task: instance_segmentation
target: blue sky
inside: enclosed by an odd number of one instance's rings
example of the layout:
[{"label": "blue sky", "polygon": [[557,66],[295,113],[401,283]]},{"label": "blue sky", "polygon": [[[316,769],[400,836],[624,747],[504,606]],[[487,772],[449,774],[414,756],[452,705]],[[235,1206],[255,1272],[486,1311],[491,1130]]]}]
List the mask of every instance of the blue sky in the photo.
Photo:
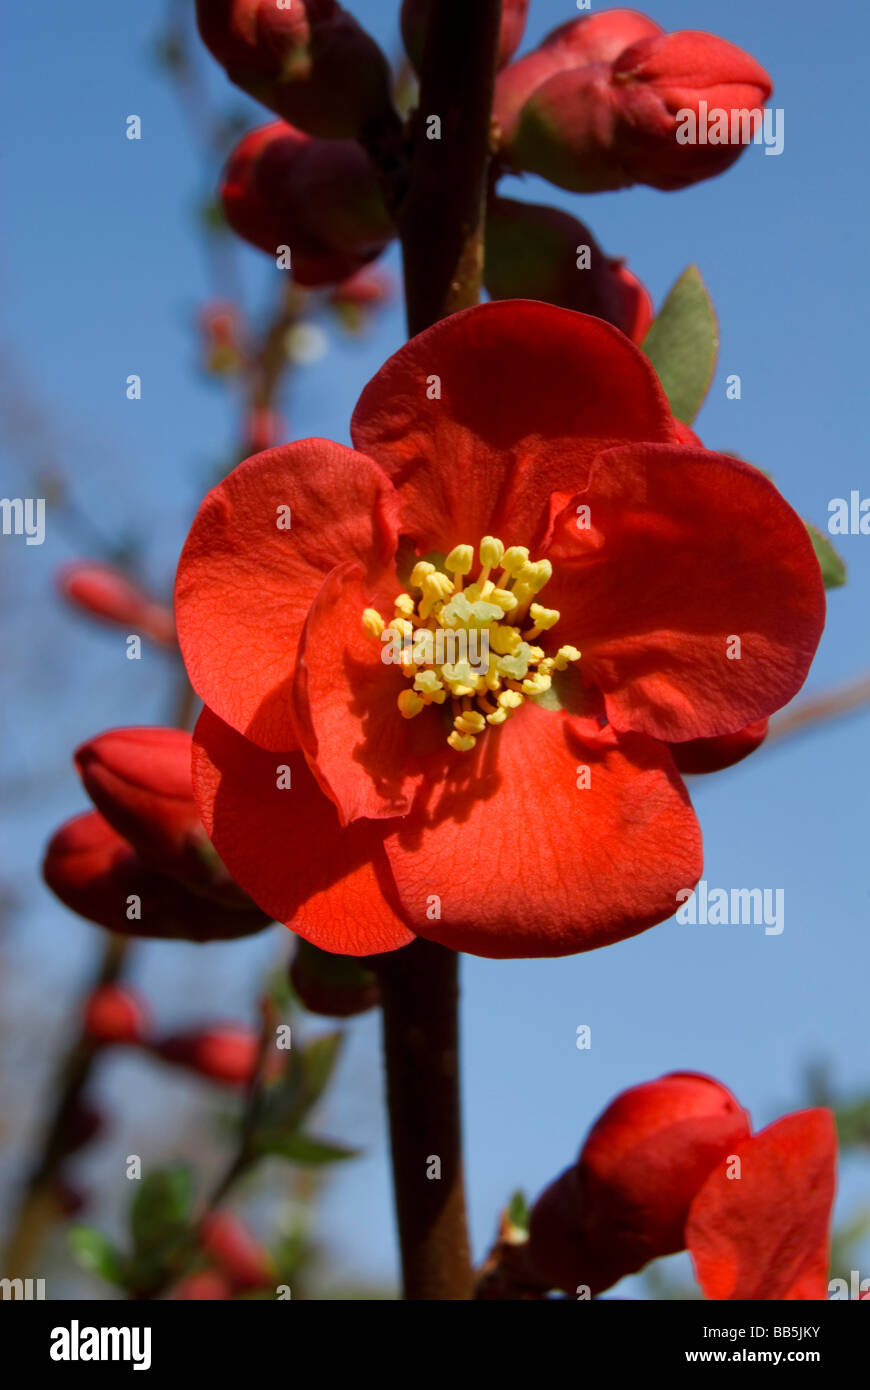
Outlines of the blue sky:
[{"label": "blue sky", "polygon": [[[464,1090],[473,1240],[482,1252],[504,1198],[519,1184],[533,1193],[570,1160],[590,1122],[618,1090],[671,1069],[707,1070],[733,1088],[760,1125],[795,1106],[806,1061],[828,1057],[844,1090],[870,1084],[866,1015],[868,965],[867,756],[868,712],[770,750],[691,789],[704,831],[709,884],[785,889],[785,932],[773,937],[753,927],[682,927],[671,921],[617,947],[557,962],[464,962]],[[194,211],[219,171],[204,169],[165,78],[148,59],[164,7],[89,0],[85,19],[57,0],[7,13],[3,181],[8,195],[0,264],[0,364],[18,413],[29,397],[39,419],[25,453],[6,429],[0,441],[3,495],[25,495],[33,456],[59,459],[87,522],[115,541],[129,534],[141,547],[152,582],[167,589],[179,549],[210,472],[226,454],[236,419],[219,392],[197,372],[193,316],[210,293]],[[751,147],[726,176],[675,195],[643,189],[579,199],[532,179],[504,181],[504,192],[576,211],[610,255],[624,255],[658,302],[687,263],[698,263],[720,315],[721,349],[716,381],[695,426],[708,446],[736,451],[766,469],[801,514],[824,526],[829,499],[870,488],[866,458],[867,207],[864,150],[868,13],[852,3],[656,0],[646,10],[666,29],[707,28],[749,49],[771,72],[785,120],[785,152],[774,159]],[[6,1002],[15,1016],[8,1046],[35,1096],[94,948],[96,930],[58,909],[37,880],[40,850],[56,823],[85,804],[68,758],[77,742],[109,726],[168,719],[167,670],[162,657],[126,662],[119,638],[63,614],[51,590],[56,565],[87,547],[49,513],[47,542],[39,549],[4,539],[0,555],[6,664],[0,677],[6,723],[3,879],[23,904],[3,942]],[[366,1147],[367,1157],[333,1180],[324,1212],[331,1247],[359,1272],[389,1278],[395,1261],[377,1071],[377,1020],[357,1022],[325,1127]],[[246,1011],[258,973],[281,941],[279,930],[238,948],[143,947],[135,973],[165,1022]],[[361,345],[335,338],[324,361],[299,371],[286,411],[292,433],[345,439],[358,391],[403,337],[402,309],[395,303]],[[94,1155],[108,1222],[119,1199],[121,1149],[150,1137],[143,1115],[192,1103],[195,1094],[134,1060],[112,1063],[100,1083],[119,1125]],[[840,537],[850,585],[830,595],[828,628],[805,694],[861,674],[867,668],[870,537]],[[352,10],[395,54],[398,4],[358,0]],[[256,251],[240,252],[248,301],[266,307],[276,272]],[[577,11],[565,0],[533,0],[525,47]],[[209,87],[258,124],[265,117],[204,60]],[[844,1175],[845,1210],[870,1193],[868,1169],[851,1162]],[[142,375],[142,401],[126,401],[123,382],[131,371]],[[742,400],[725,400],[725,377],[741,374]],[[142,141],[123,138],[128,114],[142,117]],[[592,1050],[575,1049],[576,1027],[591,1024]]]}]

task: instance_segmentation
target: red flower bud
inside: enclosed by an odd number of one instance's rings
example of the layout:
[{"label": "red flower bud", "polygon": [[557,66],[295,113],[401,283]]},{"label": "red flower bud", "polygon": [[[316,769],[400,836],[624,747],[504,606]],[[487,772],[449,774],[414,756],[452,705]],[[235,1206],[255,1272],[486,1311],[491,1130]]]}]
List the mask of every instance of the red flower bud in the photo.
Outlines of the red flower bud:
[{"label": "red flower bud", "polygon": [[685,1233],[704,1296],[717,1300],[826,1300],[827,1294],[830,1219],[835,1189],[836,1135],[833,1117],[827,1109],[815,1109],[788,1115],[735,1147],[740,1166],[738,1182],[722,1163],[716,1166],[692,1202]]},{"label": "red flower bud", "polygon": [[279,115],[311,134],[330,138],[359,136],[371,125],[392,118],[389,68],[379,46],[335,0],[294,0],[286,6],[272,0],[197,0],[197,17],[200,36],[215,58],[221,63],[232,81]]},{"label": "red flower bud", "polygon": [[769,727],[769,719],[760,719],[733,734],[689,740],[682,743],[669,745],[676,764],[681,772],[687,774],[700,774],[719,771],[738,763],[754,751],[766,738]]},{"label": "red flower bud", "polygon": [[569,69],[577,69],[593,63],[611,63],[631,45],[643,38],[663,33],[660,27],[650,19],[632,10],[618,9],[571,20],[550,33],[535,50],[511,65],[497,80],[494,112],[504,143],[510,145],[522,107],[535,90],[556,73]]},{"label": "red flower bud", "polygon": [[498,198],[491,202],[486,228],[484,282],[492,299],[532,298],[605,319],[637,342],[641,342],[652,320],[652,300],[641,283],[620,261],[606,256],[586,226],[568,213],[551,207]]},{"label": "red flower bud", "polygon": [[193,1030],[171,1035],[151,1045],[149,1050],[167,1062],[219,1082],[232,1085],[247,1085],[253,1077],[258,1055],[259,1041],[255,1032],[242,1026],[230,1025],[216,1025],[210,1028]]},{"label": "red flower bud", "polygon": [[78,1100],[66,1119],[62,1137],[63,1152],[67,1154],[75,1152],[89,1144],[105,1127],[105,1120],[101,1111],[86,1101]]},{"label": "red flower bud", "polygon": [[248,133],[236,147],[227,163],[221,196],[228,223],[237,234],[274,257],[281,246],[289,247],[291,272],[299,285],[314,287],[340,282],[381,253],[395,233],[383,202],[375,172],[364,150],[354,141],[314,140],[283,122],[276,122]]},{"label": "red flower bud", "polygon": [[[400,19],[402,39],[409,58],[415,69],[419,71],[423,55],[427,28],[434,0],[403,0]],[[501,21],[496,63],[497,69],[509,62],[521,41],[525,27],[530,0],[502,0]]]},{"label": "red flower bud", "polygon": [[378,1004],[380,996],[376,976],[356,958],[324,952],[303,938],[299,938],[295,955],[290,965],[290,981],[302,1004],[312,1013],[333,1017],[350,1017],[367,1011]]},{"label": "red flower bud", "polygon": [[105,1044],[136,1044],[144,1042],[150,1026],[150,1013],[143,999],[127,988],[119,985],[105,985],[93,992],[86,1003],[83,1022],[83,1031],[94,1042]]},{"label": "red flower bud", "polygon": [[156,602],[118,570],[108,565],[92,562],[78,562],[67,566],[58,573],[56,581],[59,592],[72,606],[104,621],[144,636],[161,645],[172,645],[175,640],[175,624],[170,608]]},{"label": "red flower bud", "polygon": [[110,730],[80,746],[74,760],[88,795],[111,826],[127,840],[144,864],[181,881],[185,886],[204,893],[230,908],[250,908],[250,900],[231,879],[205,833],[193,796],[191,777],[191,735],[183,730],[161,727]]},{"label": "red flower bud", "polygon": [[212,1270],[202,1270],[187,1276],[176,1285],[173,1295],[174,1301],[218,1301],[232,1299],[232,1289],[228,1281],[222,1274]]},{"label": "red flower bud", "polygon": [[52,1195],[60,1212],[64,1217],[68,1218],[78,1215],[88,1207],[89,1196],[86,1191],[62,1178],[55,1180],[52,1189]]},{"label": "red flower bud", "polygon": [[43,876],[49,888],[68,908],[89,920],[121,935],[159,939],[187,939],[196,941],[229,940],[253,934],[268,924],[269,919],[252,905],[235,908],[210,899],[151,869],[101,815],[90,811],[64,824],[51,839],[43,863]]},{"label": "red flower bud", "polygon": [[202,338],[205,370],[220,375],[232,373],[238,370],[243,360],[243,351],[240,341],[240,317],[235,305],[216,302],[205,305],[198,316]]},{"label": "red flower bud", "polygon": [[680,188],[722,172],[738,158],[743,143],[714,143],[703,139],[682,143],[677,134],[687,127],[679,113],[730,112],[760,111],[773,89],[768,75],[756,61],[734,45],[711,35],[689,30],[673,34],[654,33],[630,43],[619,55],[606,61],[591,61],[565,47],[544,47],[533,56],[537,64],[505,84],[496,106],[509,156],[516,167],[536,173],[570,190],[592,192],[644,183],[667,191]]},{"label": "red flower bud", "polygon": [[394,284],[390,275],[376,268],[364,268],[335,286],[329,296],[329,302],[338,306],[366,307],[387,302],[394,296]]},{"label": "red flower bud", "polygon": [[286,436],[286,431],[282,417],[276,411],[263,407],[255,407],[248,412],[245,427],[245,458],[274,447]]},{"label": "red flower bud", "polygon": [[227,1211],[214,1211],[206,1216],[200,1225],[200,1246],[229,1280],[234,1290],[240,1291],[263,1288],[275,1282],[275,1271],[273,1262],[267,1250],[255,1240],[237,1216]]},{"label": "red flower bud", "polygon": [[573,1169],[562,1175],[536,1202],[531,1219],[528,1258],[543,1280],[565,1289],[588,1284],[593,1295],[654,1259],[685,1248],[684,1228],[690,1204],[717,1162],[750,1134],[748,1118],[731,1093],[713,1079],[693,1073],[674,1073],[622,1093],[596,1122]]}]

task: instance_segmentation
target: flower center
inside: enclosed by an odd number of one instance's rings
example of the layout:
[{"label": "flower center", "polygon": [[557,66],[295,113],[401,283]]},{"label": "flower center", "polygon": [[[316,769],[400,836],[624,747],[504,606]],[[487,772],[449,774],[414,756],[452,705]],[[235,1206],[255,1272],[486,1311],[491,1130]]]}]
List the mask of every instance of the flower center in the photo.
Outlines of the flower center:
[{"label": "flower center", "polygon": [[553,574],[549,560],[531,561],[526,547],[505,547],[499,539],[487,536],[479,543],[480,570],[472,584],[464,585],[475,564],[474,547],[458,544],[445,558],[443,570],[428,561],[418,561],[410,577],[411,593],[399,593],[394,602],[395,615],[387,622],[375,609],[367,608],[361,618],[366,633],[383,643],[381,660],[398,664],[410,684],[399,693],[397,703],[400,714],[410,720],[430,705],[450,705],[454,723],[446,741],[457,752],[471,751],[488,726],[502,726],[528,698],[542,695],[551,687],[553,671],[562,671],[581,657],[578,649],[565,645],[549,656],[535,641],[557,623],[561,614],[534,601]]}]

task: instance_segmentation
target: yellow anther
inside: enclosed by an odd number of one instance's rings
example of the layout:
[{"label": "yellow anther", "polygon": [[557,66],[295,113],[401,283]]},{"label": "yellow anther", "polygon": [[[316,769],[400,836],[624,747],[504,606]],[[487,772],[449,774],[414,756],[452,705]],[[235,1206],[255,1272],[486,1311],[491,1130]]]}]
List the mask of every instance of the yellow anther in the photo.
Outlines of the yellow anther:
[{"label": "yellow anther", "polygon": [[450,596],[454,595],[454,583],[447,575],[438,572],[423,576],[422,583],[423,596],[419,605],[419,612],[421,619],[427,619],[431,614],[435,604],[446,601]]},{"label": "yellow anther", "polygon": [[533,630],[526,636],[537,636],[540,632],[551,629],[559,621],[560,615],[559,610],[548,609],[536,603],[531,603],[529,611],[534,626]]},{"label": "yellow anther", "polygon": [[470,751],[476,746],[476,739],[473,735],[462,734],[454,730],[447,738],[447,742],[457,752]]},{"label": "yellow anther", "polygon": [[552,671],[556,668],[556,663],[554,658],[545,658],[540,660],[538,666],[538,673],[544,675],[551,675]]},{"label": "yellow anther", "polygon": [[409,619],[401,617],[396,617],[389,623],[389,630],[395,632],[404,638],[412,639],[415,631],[412,623]]},{"label": "yellow anther", "polygon": [[482,714],[473,710],[463,712],[454,719],[454,728],[461,733],[472,734],[481,734],[485,728],[485,719]]},{"label": "yellow anther", "polygon": [[394,599],[394,605],[397,616],[403,617],[409,619],[413,616],[415,609],[415,602],[412,596],[406,593],[401,593]]},{"label": "yellow anther", "polygon": [[517,599],[513,592],[505,589],[493,588],[492,592],[488,595],[489,601],[495,604],[505,612],[510,612],[517,607]]},{"label": "yellow anther", "polygon": [[481,564],[487,571],[502,564],[505,548],[501,540],[491,536],[484,536],[480,543],[479,552]]},{"label": "yellow anther", "polygon": [[498,704],[503,709],[509,710],[519,708],[524,702],[524,698],[519,692],[512,690],[504,690],[498,696]]},{"label": "yellow anther", "polygon": [[486,716],[486,722],[494,727],[505,723],[510,716],[510,710],[506,708],[500,708]]},{"label": "yellow anther", "polygon": [[499,657],[496,663],[497,668],[502,676],[520,680],[524,678],[527,674],[531,657],[531,651],[527,644],[521,642],[513,654]]},{"label": "yellow anther", "polygon": [[444,704],[447,698],[447,691],[442,688],[434,692],[425,694],[423,697],[425,704],[434,704],[439,705]]},{"label": "yellow anther", "polygon": [[529,548],[518,546],[513,546],[505,550],[501,561],[504,574],[516,577],[529,561]]},{"label": "yellow anther", "polygon": [[411,719],[421,712],[425,706],[423,699],[411,689],[404,689],[397,698],[397,705],[402,716],[407,719]]},{"label": "yellow anther", "polygon": [[370,608],[366,608],[362,615],[362,625],[366,633],[375,639],[379,639],[385,627],[384,620],[377,610]]},{"label": "yellow anther", "polygon": [[570,663],[576,662],[580,659],[581,655],[580,651],[572,646],[567,645],[559,648],[554,659],[556,669],[560,671],[564,671]]},{"label": "yellow anther", "polygon": [[454,547],[447,555],[445,561],[445,567],[448,572],[463,576],[470,572],[474,561],[474,551],[472,546],[467,544],[461,544]]},{"label": "yellow anther", "polygon": [[552,684],[551,677],[547,674],[541,674],[538,672],[523,680],[522,685],[523,690],[528,694],[533,696],[542,694],[549,690]]},{"label": "yellow anther", "polygon": [[419,561],[415,566],[410,577],[410,583],[412,587],[421,588],[423,579],[427,575],[435,572],[435,567],[431,562],[425,561]]},{"label": "yellow anther", "polygon": [[414,679],[414,689],[425,695],[433,695],[438,691],[443,691],[443,687],[440,679],[434,670],[426,670],[417,673]]},{"label": "yellow anther", "polygon": [[520,633],[515,627],[505,626],[490,628],[490,647],[499,655],[509,655],[515,652],[521,644],[522,639]]},{"label": "yellow anther", "polygon": [[491,692],[498,691],[501,687],[501,677],[496,667],[491,665],[484,678],[484,684],[486,689]]}]

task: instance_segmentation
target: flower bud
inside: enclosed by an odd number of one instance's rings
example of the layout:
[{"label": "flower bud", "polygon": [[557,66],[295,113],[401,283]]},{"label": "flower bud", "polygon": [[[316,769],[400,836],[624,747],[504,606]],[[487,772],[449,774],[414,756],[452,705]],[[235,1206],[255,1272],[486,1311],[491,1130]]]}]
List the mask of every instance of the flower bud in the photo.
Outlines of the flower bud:
[{"label": "flower bud", "polygon": [[200,35],[212,54],[225,69],[230,80],[285,119],[310,134],[330,138],[360,136],[371,126],[392,118],[389,68],[379,46],[336,0],[294,0],[281,6],[274,0],[197,0],[197,18]]},{"label": "flower bud", "polygon": [[121,835],[96,811],[81,815],[63,825],[50,840],[43,863],[43,876],[49,888],[67,907],[86,919],[120,935],[158,939],[184,939],[196,941],[231,940],[250,935],[268,925],[270,919],[251,904],[237,909],[193,892],[175,880],[157,872],[144,863]]},{"label": "flower bud", "polygon": [[235,1292],[262,1288],[274,1283],[275,1277],[274,1264],[267,1250],[255,1240],[237,1216],[228,1211],[213,1211],[204,1218],[200,1226],[200,1246],[228,1279]]},{"label": "flower bud", "polygon": [[575,1165],[544,1192],[532,1211],[527,1257],[543,1281],[564,1289],[586,1284],[593,1295],[654,1259],[685,1248],[685,1223],[690,1204],[718,1161],[749,1134],[749,1119],[730,1092],[713,1079],[693,1073],[675,1073],[631,1089],[619,1096],[596,1122]]},{"label": "flower bud", "polygon": [[175,1301],[220,1301],[232,1299],[232,1289],[228,1280],[219,1272],[212,1270],[201,1270],[188,1275],[177,1284],[172,1296]]},{"label": "flower bud", "polygon": [[150,1026],[149,1010],[142,999],[126,987],[110,984],[101,987],[94,991],[86,1002],[83,1023],[83,1031],[92,1041],[102,1044],[138,1044],[144,1042]]},{"label": "flower bud", "polygon": [[229,158],[220,194],[227,219],[235,233],[272,256],[279,256],[279,247],[289,247],[291,271],[297,284],[313,288],[341,282],[381,253],[395,233],[384,204],[375,171],[363,149],[354,141],[314,140],[283,122],[276,122],[246,134]]},{"label": "flower bud", "polygon": [[101,1111],[86,1101],[79,1099],[75,1103],[65,1122],[62,1138],[62,1146],[65,1154],[70,1154],[83,1148],[105,1129],[105,1119]]},{"label": "flower bud", "polygon": [[199,315],[199,324],[202,341],[204,367],[207,372],[217,375],[229,375],[239,370],[243,360],[243,349],[241,345],[240,316],[235,306],[230,303],[213,302],[204,306]]},{"label": "flower bud", "polygon": [[605,319],[638,343],[643,339],[652,320],[652,302],[645,288],[620,260],[607,257],[583,223],[559,209],[498,198],[491,202],[486,228],[484,283],[492,299],[527,298],[536,299]]},{"label": "flower bud", "polygon": [[96,562],[78,562],[62,568],[56,579],[59,592],[71,605],[88,614],[146,637],[160,645],[172,645],[175,641],[175,627],[171,608],[154,601],[140,588],[114,567]]},{"label": "flower bud", "polygon": [[[416,70],[420,70],[424,51],[427,28],[435,0],[403,0],[400,18],[402,39],[410,61]],[[497,70],[508,63],[522,40],[528,12],[529,0],[502,0],[500,30],[496,62]]]},{"label": "flower bud", "polygon": [[378,984],[374,973],[364,967],[359,959],[326,952],[299,937],[295,955],[290,966],[290,981],[303,1006],[312,1013],[333,1017],[350,1017],[367,1011],[377,1005],[380,999]]},{"label": "flower bud", "polygon": [[[666,190],[678,189],[723,172],[735,161],[754,128],[730,143],[731,113],[756,112],[753,123],[773,90],[768,75],[754,59],[732,44],[706,33],[686,31],[672,34],[655,33],[634,41],[612,61],[576,62],[562,49],[548,74],[542,58],[529,78],[532,90],[518,79],[497,106],[508,154],[515,167],[538,174],[569,190],[591,192],[626,187],[639,183]],[[722,142],[697,131],[684,144],[683,133],[711,112],[725,112],[729,129]]]},{"label": "flower bud", "polygon": [[280,443],[286,436],[286,429],[282,416],[277,412],[264,406],[255,406],[247,414],[245,424],[245,445],[244,456],[249,457],[257,453],[266,451]]},{"label": "flower bud", "polygon": [[259,1046],[257,1035],[251,1029],[235,1025],[217,1025],[209,1028],[192,1030],[171,1035],[151,1045],[149,1049],[153,1054],[172,1064],[212,1080],[231,1085],[243,1086],[249,1084],[253,1077],[257,1061]]},{"label": "flower bud", "polygon": [[595,63],[609,64],[621,55],[626,48],[643,38],[663,33],[660,27],[650,19],[632,10],[619,9],[585,16],[569,21],[550,33],[533,52],[526,55],[500,74],[496,86],[494,113],[504,144],[511,144],[520,110],[533,92],[552,76],[567,69],[576,69]]}]

